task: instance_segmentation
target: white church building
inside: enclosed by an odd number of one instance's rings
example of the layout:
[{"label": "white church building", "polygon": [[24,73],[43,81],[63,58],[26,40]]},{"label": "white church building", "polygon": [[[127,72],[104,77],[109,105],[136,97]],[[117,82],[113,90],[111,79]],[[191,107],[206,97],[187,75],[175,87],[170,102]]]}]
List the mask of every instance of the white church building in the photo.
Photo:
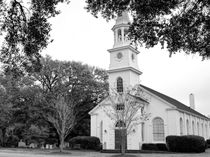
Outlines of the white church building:
[{"label": "white church building", "polygon": [[[126,145],[127,149],[132,150],[140,150],[143,143],[165,143],[165,137],[169,135],[197,135],[202,136],[206,139],[210,138],[210,119],[195,110],[194,99],[193,94],[190,95],[190,107],[189,107],[178,101],[168,96],[161,93],[150,88],[140,84],[140,75],[143,73],[139,70],[138,63],[138,56],[139,52],[131,43],[128,39],[127,36],[129,25],[130,20],[128,14],[124,12],[122,15],[117,18],[116,23],[112,29],[114,33],[114,44],[113,48],[108,50],[110,54],[110,63],[108,72],[109,76],[109,84],[110,88],[115,88],[118,90],[124,90],[126,87],[131,86],[140,85],[143,91],[145,95],[149,100],[145,107],[145,111],[150,114],[149,120],[143,122],[136,126],[132,133],[127,135],[126,140]],[[103,146],[103,149],[119,149],[119,136],[116,132],[116,128],[111,127],[112,121],[107,115],[102,108],[103,105],[112,105],[107,103],[106,99],[99,104],[89,112],[91,119],[91,136],[95,136],[99,138]]]}]

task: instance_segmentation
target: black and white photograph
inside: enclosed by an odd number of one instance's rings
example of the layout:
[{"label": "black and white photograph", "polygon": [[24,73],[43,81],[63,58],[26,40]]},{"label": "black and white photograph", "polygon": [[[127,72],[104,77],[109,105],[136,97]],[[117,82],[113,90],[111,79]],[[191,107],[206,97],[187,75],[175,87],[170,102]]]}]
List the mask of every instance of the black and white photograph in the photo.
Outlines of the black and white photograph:
[{"label": "black and white photograph", "polygon": [[205,0],[0,0],[0,157],[152,157],[210,157],[210,0]]}]

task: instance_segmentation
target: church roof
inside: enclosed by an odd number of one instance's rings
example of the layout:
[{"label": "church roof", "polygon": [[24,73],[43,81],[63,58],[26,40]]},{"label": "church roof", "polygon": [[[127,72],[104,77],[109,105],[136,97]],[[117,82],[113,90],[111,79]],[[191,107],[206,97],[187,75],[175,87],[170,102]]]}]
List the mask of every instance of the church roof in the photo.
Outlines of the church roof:
[{"label": "church roof", "polygon": [[140,97],[130,94],[128,94],[136,99],[148,104],[149,102],[146,100]]},{"label": "church roof", "polygon": [[159,97],[169,103],[173,105],[179,109],[184,111],[189,112],[198,116],[202,117],[206,119],[206,118],[209,119],[209,118],[200,113],[185,105],[177,100],[174,99],[168,96],[154,90],[150,88],[143,85],[140,86],[142,87],[151,93]]}]

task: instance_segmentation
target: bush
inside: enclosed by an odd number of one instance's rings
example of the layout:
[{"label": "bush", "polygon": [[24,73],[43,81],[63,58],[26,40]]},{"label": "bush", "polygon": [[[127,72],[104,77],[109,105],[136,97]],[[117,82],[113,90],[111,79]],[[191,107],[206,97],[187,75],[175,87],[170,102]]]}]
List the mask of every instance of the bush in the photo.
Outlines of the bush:
[{"label": "bush", "polygon": [[206,143],[204,138],[200,136],[191,135],[187,135],[185,136],[167,136],[166,138],[166,142],[168,147],[170,151],[175,152],[194,152],[198,153],[205,152],[205,149]]},{"label": "bush", "polygon": [[206,142],[207,144],[207,148],[210,148],[210,139],[207,139]]},{"label": "bush", "polygon": [[167,151],[168,150],[166,144],[162,143],[145,143],[143,144],[142,145],[142,150],[147,150],[162,151]]},{"label": "bush", "polygon": [[17,147],[18,145],[19,138],[17,136],[13,135],[11,136],[10,136],[6,139],[5,146],[8,147]]},{"label": "bush", "polygon": [[142,150],[157,150],[158,149],[156,145],[152,143],[143,143],[142,146]]},{"label": "bush", "polygon": [[73,148],[77,147],[78,144],[79,146],[78,150],[79,149],[84,149],[97,150],[97,151],[101,150],[101,146],[99,138],[95,137],[87,136],[79,136],[75,137],[72,137],[74,138],[70,139],[69,143],[71,148]]},{"label": "bush", "polygon": [[163,143],[158,143],[156,144],[158,148],[158,150],[163,151],[168,151],[167,145]]}]

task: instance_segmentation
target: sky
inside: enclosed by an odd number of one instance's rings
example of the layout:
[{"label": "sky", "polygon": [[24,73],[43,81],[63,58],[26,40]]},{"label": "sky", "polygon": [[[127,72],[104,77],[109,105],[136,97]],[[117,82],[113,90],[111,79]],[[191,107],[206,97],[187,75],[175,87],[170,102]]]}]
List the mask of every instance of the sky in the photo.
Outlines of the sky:
[{"label": "sky", "polygon": [[[71,0],[70,5],[62,4],[57,7],[61,10],[61,14],[50,20],[52,26],[51,37],[54,41],[42,52],[42,55],[50,55],[53,59],[73,61],[80,61],[80,62],[108,70],[109,62],[109,54],[107,50],[112,48],[114,43],[114,37],[111,29],[115,23],[114,19],[108,22],[102,18],[96,18],[94,17],[84,9],[85,5],[85,1]],[[169,53],[166,49],[162,49],[158,46],[150,49],[146,49],[142,47],[139,47],[140,54],[138,56],[139,69],[144,73],[140,77],[140,83],[144,85],[169,96],[189,106],[189,94],[193,93],[195,97],[195,109],[205,115],[210,115],[210,60],[202,61],[202,58],[197,55],[187,55],[183,53],[177,53],[170,58]]]}]

